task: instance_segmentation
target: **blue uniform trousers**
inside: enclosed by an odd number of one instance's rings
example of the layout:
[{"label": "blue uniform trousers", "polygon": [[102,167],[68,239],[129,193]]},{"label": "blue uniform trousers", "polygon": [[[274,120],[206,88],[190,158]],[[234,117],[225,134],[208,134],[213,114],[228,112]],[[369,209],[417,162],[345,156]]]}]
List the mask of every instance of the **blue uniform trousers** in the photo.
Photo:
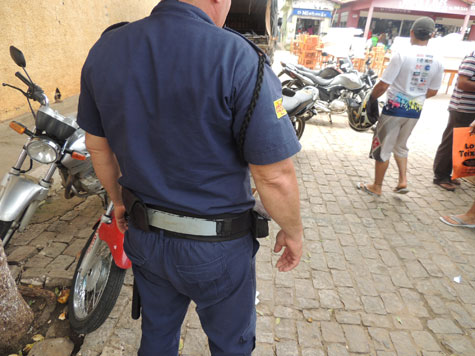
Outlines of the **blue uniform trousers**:
[{"label": "blue uniform trousers", "polygon": [[181,326],[191,299],[196,303],[198,313],[203,329],[207,335],[212,356],[250,356],[255,344],[255,331],[256,325],[255,302],[256,283],[255,274],[255,256],[260,244],[251,235],[231,241],[219,242],[204,242],[178,238],[168,237],[163,233],[144,232],[130,224],[124,243],[125,251],[132,262],[134,275],[142,303],[142,338],[138,356],[177,356],[178,352]]}]

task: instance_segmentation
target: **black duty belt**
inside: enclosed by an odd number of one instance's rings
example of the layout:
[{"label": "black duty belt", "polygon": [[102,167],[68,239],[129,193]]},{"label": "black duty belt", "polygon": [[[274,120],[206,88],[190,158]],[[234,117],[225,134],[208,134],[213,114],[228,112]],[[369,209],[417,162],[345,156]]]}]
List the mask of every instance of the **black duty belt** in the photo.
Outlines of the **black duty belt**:
[{"label": "black duty belt", "polygon": [[252,214],[250,210],[244,213],[235,215],[228,215],[221,217],[205,218],[201,217],[187,216],[156,209],[147,206],[147,210],[148,224],[152,230],[163,230],[174,236],[206,241],[223,241],[235,239],[243,236],[251,232],[252,224]]}]

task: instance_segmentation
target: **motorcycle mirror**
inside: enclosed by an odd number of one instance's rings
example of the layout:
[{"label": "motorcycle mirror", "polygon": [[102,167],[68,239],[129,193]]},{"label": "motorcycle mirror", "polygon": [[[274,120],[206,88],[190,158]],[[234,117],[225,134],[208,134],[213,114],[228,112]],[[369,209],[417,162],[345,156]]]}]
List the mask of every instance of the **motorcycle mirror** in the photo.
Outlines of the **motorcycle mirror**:
[{"label": "motorcycle mirror", "polygon": [[26,62],[25,58],[23,54],[20,50],[13,46],[10,46],[10,55],[14,62],[20,67],[25,68],[26,66]]}]

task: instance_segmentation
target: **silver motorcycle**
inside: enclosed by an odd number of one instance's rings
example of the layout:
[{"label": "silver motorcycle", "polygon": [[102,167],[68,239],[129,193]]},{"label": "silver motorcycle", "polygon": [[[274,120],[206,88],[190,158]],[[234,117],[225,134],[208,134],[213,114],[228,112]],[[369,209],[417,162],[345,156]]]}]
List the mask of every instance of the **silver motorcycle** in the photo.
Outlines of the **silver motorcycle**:
[{"label": "silver motorcycle", "polygon": [[[20,134],[26,134],[28,137],[15,164],[3,178],[0,184],[0,236],[3,246],[7,245],[16,231],[24,231],[40,204],[47,199],[54,173],[58,170],[67,200],[75,196],[84,197],[97,194],[101,199],[106,210],[93,229],[93,233],[84,247],[74,275],[72,290],[69,302],[69,318],[72,328],[79,333],[87,333],[96,329],[104,322],[115,304],[124,280],[126,269],[130,267],[130,263],[123,251],[123,235],[118,231],[113,216],[113,204],[108,202],[107,195],[93,169],[91,159],[85,144],[85,133],[77,124],[75,118],[65,117],[50,107],[48,98],[40,87],[32,81],[26,70],[26,61],[22,52],[11,45],[10,54],[14,62],[23,69],[26,76],[19,72],[14,73],[27,87],[27,91],[12,85],[3,83],[4,87],[12,88],[19,91],[26,97],[35,121],[35,127],[33,132],[20,123],[12,121],[9,126]],[[33,166],[33,161],[49,166],[43,178],[36,179],[27,175]],[[35,112],[31,105],[30,100],[40,103],[40,108]],[[30,162],[27,169],[22,168],[26,160]]]}]

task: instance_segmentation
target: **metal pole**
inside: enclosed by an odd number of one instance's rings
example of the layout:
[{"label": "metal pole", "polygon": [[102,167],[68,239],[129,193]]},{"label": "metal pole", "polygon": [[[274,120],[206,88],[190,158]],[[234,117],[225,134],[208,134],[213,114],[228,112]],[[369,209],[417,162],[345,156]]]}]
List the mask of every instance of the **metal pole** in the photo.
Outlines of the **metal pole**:
[{"label": "metal pole", "polygon": [[398,36],[401,36],[402,31],[404,23],[404,20],[402,20],[401,23],[399,30]]},{"label": "metal pole", "polygon": [[370,26],[372,19],[374,7],[373,2],[372,0],[370,6],[368,13],[368,15],[367,19],[365,29],[363,38],[366,40],[367,39],[370,28]]},{"label": "metal pole", "polygon": [[[460,33],[464,36],[468,25],[468,23],[470,19],[470,7],[468,11],[468,12],[465,17],[464,20],[463,26]],[[463,39],[463,37],[461,38]]]}]

